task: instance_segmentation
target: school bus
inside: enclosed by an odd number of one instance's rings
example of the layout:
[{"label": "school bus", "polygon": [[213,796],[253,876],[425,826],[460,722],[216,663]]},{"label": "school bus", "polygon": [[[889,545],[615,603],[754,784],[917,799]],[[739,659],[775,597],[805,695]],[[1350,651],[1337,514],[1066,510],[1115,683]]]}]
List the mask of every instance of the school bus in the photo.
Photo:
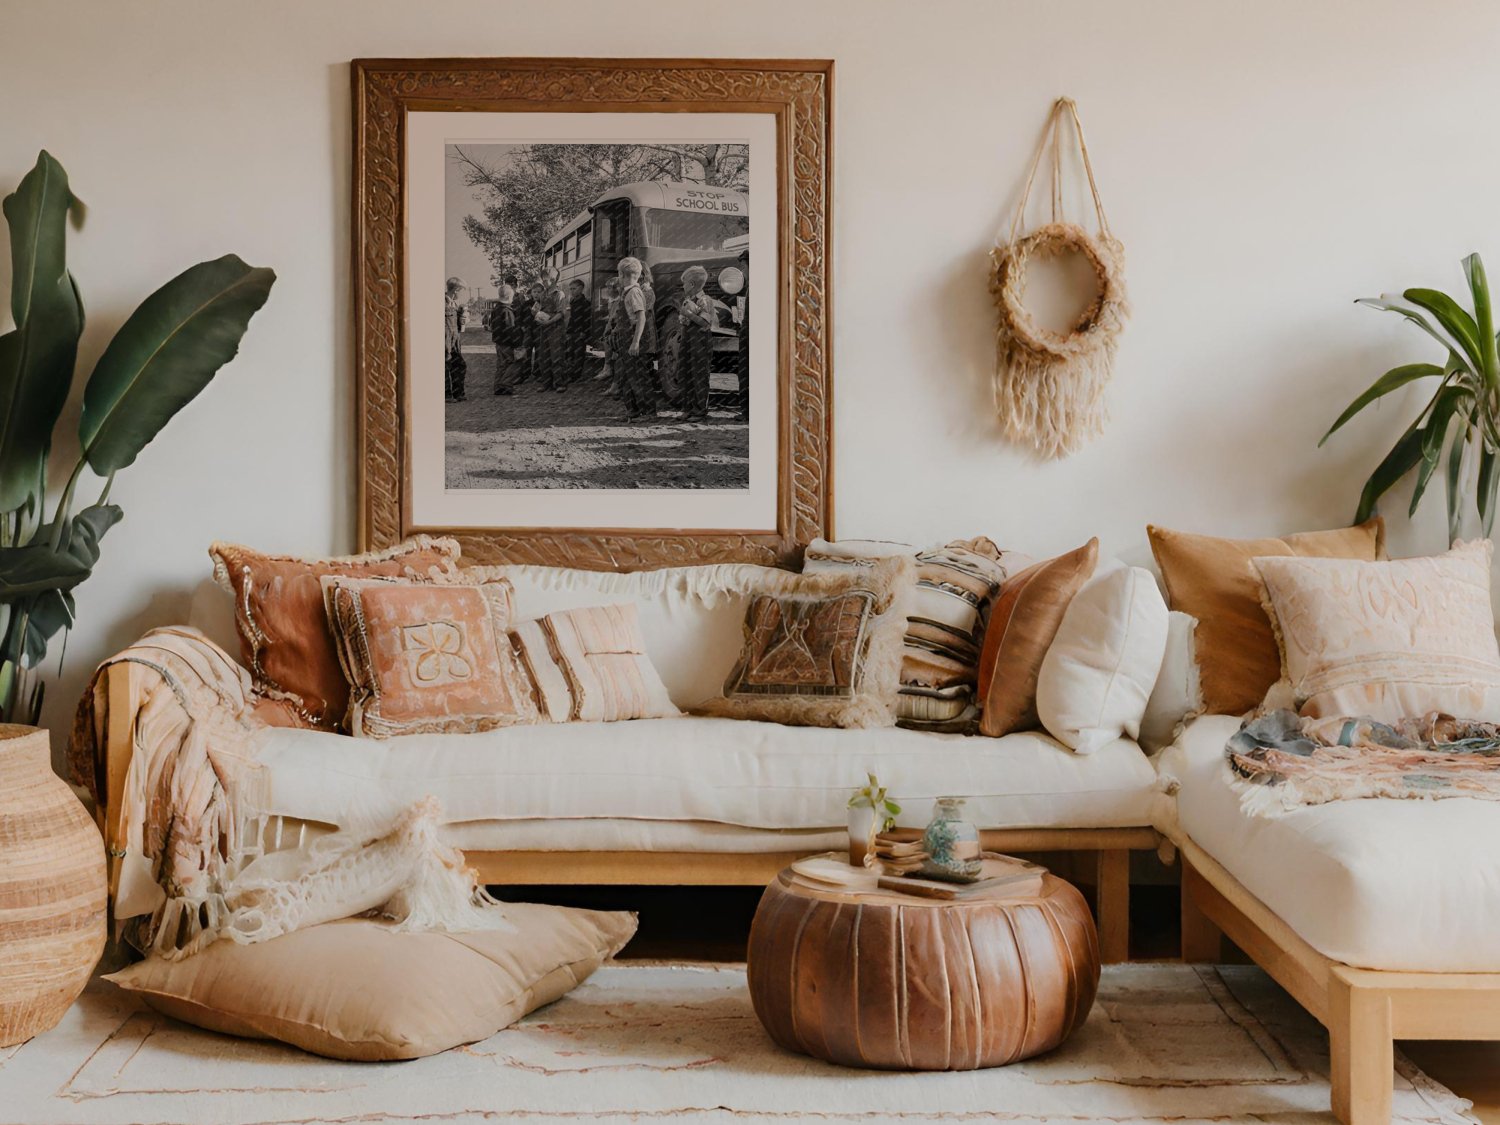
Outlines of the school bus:
[{"label": "school bus", "polygon": [[748,200],[744,194],[727,189],[677,181],[646,181],[615,187],[601,194],[548,241],[543,254],[542,268],[566,290],[573,279],[582,280],[594,310],[592,341],[601,349],[608,310],[606,287],[622,258],[633,255],[651,268],[656,298],[658,377],[664,396],[675,401],[683,390],[680,372],[682,325],[677,312],[682,296],[681,275],[689,266],[700,265],[709,273],[705,290],[714,301],[719,323],[714,328],[713,369],[716,387],[727,391],[729,375],[742,403],[746,394],[749,227]]}]

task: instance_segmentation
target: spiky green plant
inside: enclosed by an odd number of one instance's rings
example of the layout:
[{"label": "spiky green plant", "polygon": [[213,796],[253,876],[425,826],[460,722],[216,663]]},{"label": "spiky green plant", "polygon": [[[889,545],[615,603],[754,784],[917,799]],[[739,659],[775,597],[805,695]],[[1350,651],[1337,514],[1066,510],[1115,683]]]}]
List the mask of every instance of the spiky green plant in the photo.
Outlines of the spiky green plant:
[{"label": "spiky green plant", "polygon": [[1500,362],[1492,306],[1484,268],[1479,253],[1472,253],[1462,261],[1473,307],[1471,313],[1443,291],[1421,288],[1360,300],[1356,303],[1397,313],[1431,336],[1448,353],[1445,364],[1409,363],[1386,372],[1350,404],[1320,441],[1320,446],[1366,406],[1411,383],[1432,377],[1440,380],[1433,394],[1370,476],[1361,495],[1354,522],[1363,522],[1376,512],[1378,500],[1411,470],[1417,474],[1408,511],[1413,516],[1439,464],[1445,466],[1449,542],[1457,540],[1470,491],[1486,537],[1492,532],[1500,483]]},{"label": "spiky green plant", "polygon": [[[233,254],[193,266],[147,297],[120,328],[98,359],[85,385],[77,435],[78,457],[49,516],[47,466],[57,424],[73,385],[78,346],[85,319],[79,288],[66,267],[67,222],[82,213],[63,167],[46,151],[3,204],[11,244],[13,330],[0,336],[0,721],[36,723],[43,700],[42,681],[28,684],[28,672],[43,661],[51,639],[74,623],[74,589],[90,575],[100,556],[100,540],[124,513],[107,499],[114,479],[235,354],[251,317],[265,302],[276,276],[269,268],[251,268]],[[98,500],[74,512],[75,494],[86,467],[105,481]]]}]

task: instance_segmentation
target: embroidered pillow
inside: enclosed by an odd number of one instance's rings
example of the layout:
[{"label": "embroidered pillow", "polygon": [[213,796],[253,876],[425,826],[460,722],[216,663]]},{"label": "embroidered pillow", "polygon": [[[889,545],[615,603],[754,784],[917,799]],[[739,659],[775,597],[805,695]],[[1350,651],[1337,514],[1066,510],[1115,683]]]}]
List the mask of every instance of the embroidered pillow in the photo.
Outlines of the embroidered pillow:
[{"label": "embroidered pillow", "polygon": [[814,541],[804,552],[804,574],[870,566],[878,558],[911,553],[917,561],[917,575],[906,624],[900,688],[896,703],[897,725],[923,730],[970,730],[979,714],[974,697],[984,624],[995,595],[1007,577],[1030,563],[1012,552],[1002,552],[989,538],[980,537],[920,551],[905,545],[864,541]]},{"label": "embroidered pillow", "polygon": [[876,560],[872,565],[804,575],[776,583],[772,591],[753,595],[745,613],[743,650],[725,685],[723,698],[705,704],[704,713],[797,725],[845,727],[886,727],[894,722],[909,599],[916,565],[909,555]]},{"label": "embroidered pillow", "polygon": [[1183,533],[1152,526],[1146,529],[1172,610],[1188,613],[1199,621],[1195,639],[1204,709],[1209,713],[1239,715],[1257,707],[1280,673],[1279,655],[1271,627],[1261,603],[1261,586],[1251,560],[1260,556],[1297,556],[1373,561],[1384,557],[1384,523],[1379,516],[1353,528],[1293,534],[1279,538],[1236,540]]},{"label": "embroidered pillow", "polygon": [[350,687],[348,727],[355,736],[382,738],[422,732],[469,733],[540,720],[530,685],[513,655],[507,630],[511,614],[511,585],[503,580],[473,584],[408,582],[386,579],[354,579],[332,576],[322,579],[327,616],[333,628],[340,660]]},{"label": "embroidered pillow", "polygon": [[387,576],[420,579],[452,573],[460,550],[457,541],[419,536],[385,551],[325,559],[266,554],[241,546],[215,542],[210,548],[216,582],[233,597],[242,659],[251,672],[257,693],[286,704],[285,715],[317,729],[332,730],[339,728],[347,712],[348,688],[325,613],[320,578],[330,575],[357,577]]},{"label": "embroidered pillow", "polygon": [[554,613],[516,627],[511,638],[534,688],[537,704],[544,718],[554,722],[605,722],[681,715],[646,654],[635,604],[624,603]]},{"label": "embroidered pillow", "polygon": [[978,677],[978,689],[981,702],[980,733],[995,737],[1040,726],[1035,696],[1042,662],[1075,595],[1094,572],[1098,550],[1097,537],[1084,546],[1059,557],[1036,564],[1006,581],[995,604],[986,630]]},{"label": "embroidered pillow", "polygon": [[1500,722],[1500,651],[1496,642],[1490,590],[1492,545],[1487,540],[1461,544],[1442,556],[1376,562],[1274,557],[1256,559],[1254,564],[1264,583],[1265,607],[1274,624],[1283,656],[1284,677],[1267,699],[1273,706],[1290,701],[1305,717],[1367,717],[1389,724],[1438,712],[1464,719]]}]

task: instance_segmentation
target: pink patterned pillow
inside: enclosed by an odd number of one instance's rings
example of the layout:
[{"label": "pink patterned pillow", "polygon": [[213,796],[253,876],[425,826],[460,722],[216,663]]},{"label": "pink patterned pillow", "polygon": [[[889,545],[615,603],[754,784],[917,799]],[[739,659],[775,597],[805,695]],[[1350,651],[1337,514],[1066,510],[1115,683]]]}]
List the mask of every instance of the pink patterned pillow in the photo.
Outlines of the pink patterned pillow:
[{"label": "pink patterned pillow", "polygon": [[583,721],[602,722],[680,715],[645,651],[636,605],[627,603],[559,612],[517,626],[511,637],[536,690],[538,703],[543,714],[553,722]]}]

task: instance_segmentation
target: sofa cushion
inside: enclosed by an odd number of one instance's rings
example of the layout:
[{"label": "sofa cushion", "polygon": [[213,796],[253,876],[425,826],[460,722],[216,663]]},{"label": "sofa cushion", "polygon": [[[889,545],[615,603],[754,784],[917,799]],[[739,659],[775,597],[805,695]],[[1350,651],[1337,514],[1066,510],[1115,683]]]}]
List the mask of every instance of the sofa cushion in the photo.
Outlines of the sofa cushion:
[{"label": "sofa cushion", "polygon": [[1319,952],[1337,961],[1367,969],[1436,972],[1500,972],[1500,945],[1493,940],[1500,920],[1500,816],[1494,802],[1464,798],[1429,801],[1406,799],[1362,799],[1333,802],[1269,817],[1244,813],[1225,761],[1225,743],[1240,728],[1240,719],[1209,715],[1190,721],[1179,740],[1158,759],[1162,777],[1176,785],[1175,797],[1163,796],[1158,825],[1171,837],[1191,839]]},{"label": "sofa cushion", "polygon": [[522,623],[511,635],[514,646],[530,676],[542,711],[552,722],[603,722],[675,716],[678,712],[644,650],[635,603],[624,603],[555,612],[535,621]]},{"label": "sofa cushion", "polygon": [[265,768],[267,812],[339,825],[392,816],[429,793],[440,799],[448,822],[504,819],[618,817],[707,821],[763,828],[824,828],[843,824],[848,793],[874,770],[905,808],[903,823],[923,825],[937,796],[966,794],[973,819],[986,827],[1095,827],[1148,825],[1156,772],[1137,745],[1121,739],[1088,756],[1074,754],[1041,731],[984,739],[890,727],[855,731],[703,717],[683,717],[608,724],[545,724],[458,735],[417,734],[373,743],[307,730],[267,729],[255,733],[250,750]]}]

